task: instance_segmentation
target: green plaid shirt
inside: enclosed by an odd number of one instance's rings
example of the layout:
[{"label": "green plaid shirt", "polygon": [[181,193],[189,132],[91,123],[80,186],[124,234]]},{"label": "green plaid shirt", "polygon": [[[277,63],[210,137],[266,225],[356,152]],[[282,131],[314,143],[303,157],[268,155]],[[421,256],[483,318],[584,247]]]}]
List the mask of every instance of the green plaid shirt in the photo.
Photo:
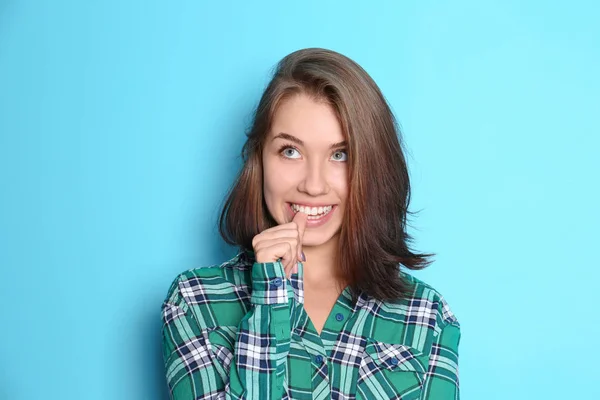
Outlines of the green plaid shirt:
[{"label": "green plaid shirt", "polygon": [[218,399],[401,399],[436,400],[459,399],[458,367],[459,323],[440,294],[423,282],[404,272],[400,272],[414,287],[412,298],[385,303],[361,294],[353,304],[348,286],[341,294],[332,309],[320,334],[316,331],[303,307],[303,265],[299,263],[298,272],[287,279],[281,262],[256,263],[251,252],[243,252],[221,265],[190,270],[179,275],[172,284],[162,307],[163,352],[168,386],[173,400]]}]

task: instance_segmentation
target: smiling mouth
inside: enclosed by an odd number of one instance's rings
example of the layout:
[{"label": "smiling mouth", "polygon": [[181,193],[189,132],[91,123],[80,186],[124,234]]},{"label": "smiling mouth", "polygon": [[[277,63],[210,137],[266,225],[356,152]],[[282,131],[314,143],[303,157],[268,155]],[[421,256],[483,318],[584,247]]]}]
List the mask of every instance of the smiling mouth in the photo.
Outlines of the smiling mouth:
[{"label": "smiling mouth", "polygon": [[312,207],[300,205],[298,204],[290,203],[290,206],[294,214],[301,212],[308,215],[309,220],[319,219],[325,216],[330,213],[334,209],[334,205],[325,206],[319,207]]}]

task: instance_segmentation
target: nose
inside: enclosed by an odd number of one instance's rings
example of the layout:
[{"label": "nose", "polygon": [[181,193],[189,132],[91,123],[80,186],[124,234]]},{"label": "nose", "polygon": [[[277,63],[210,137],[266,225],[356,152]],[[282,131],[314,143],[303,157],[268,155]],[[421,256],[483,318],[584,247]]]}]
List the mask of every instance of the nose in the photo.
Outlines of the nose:
[{"label": "nose", "polygon": [[307,162],[306,164],[304,179],[301,181],[298,190],[313,196],[327,194],[329,190],[329,186],[327,180],[327,173],[326,166],[313,159],[312,162]]}]

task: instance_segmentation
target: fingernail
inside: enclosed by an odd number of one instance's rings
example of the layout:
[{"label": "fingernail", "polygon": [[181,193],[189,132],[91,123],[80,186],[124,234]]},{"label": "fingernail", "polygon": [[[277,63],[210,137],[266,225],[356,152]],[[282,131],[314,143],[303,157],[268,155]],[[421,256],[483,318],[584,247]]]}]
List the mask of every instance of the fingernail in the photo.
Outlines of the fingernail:
[{"label": "fingernail", "polygon": [[301,254],[301,258],[304,263],[306,260],[306,258],[304,253],[302,250]]}]

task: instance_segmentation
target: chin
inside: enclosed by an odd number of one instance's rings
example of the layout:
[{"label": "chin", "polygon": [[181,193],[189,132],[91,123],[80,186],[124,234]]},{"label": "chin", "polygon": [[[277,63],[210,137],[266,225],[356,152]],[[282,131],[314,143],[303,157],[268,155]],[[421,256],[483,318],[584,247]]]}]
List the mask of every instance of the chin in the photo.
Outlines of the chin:
[{"label": "chin", "polygon": [[305,230],[303,241],[303,246],[311,247],[315,247],[323,245],[336,238],[339,237],[339,229],[337,233],[321,232],[317,232]]}]

